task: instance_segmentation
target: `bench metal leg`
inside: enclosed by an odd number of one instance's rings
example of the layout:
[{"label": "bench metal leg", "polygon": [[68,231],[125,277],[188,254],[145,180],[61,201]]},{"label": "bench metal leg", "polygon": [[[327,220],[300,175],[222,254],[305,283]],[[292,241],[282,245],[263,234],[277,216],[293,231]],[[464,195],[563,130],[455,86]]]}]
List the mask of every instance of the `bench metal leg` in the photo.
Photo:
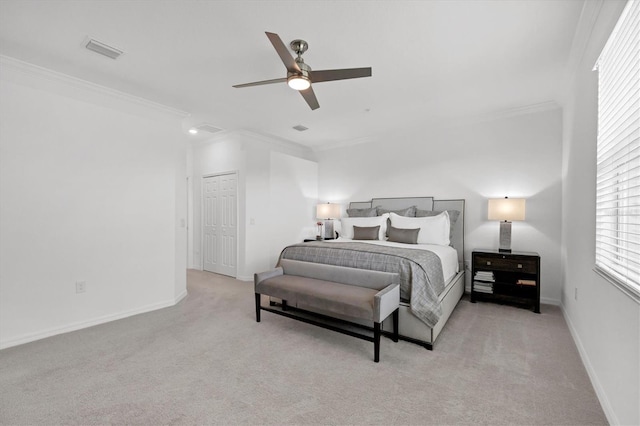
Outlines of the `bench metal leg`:
[{"label": "bench metal leg", "polygon": [[399,309],[396,309],[393,313],[393,340],[394,342],[398,342],[398,338],[399,334],[398,330],[399,328]]},{"label": "bench metal leg", "polygon": [[256,321],[259,322],[261,321],[261,315],[260,317],[261,311],[260,313],[261,307],[261,296],[259,293],[255,293],[256,314]]},{"label": "bench metal leg", "polygon": [[286,300],[282,300],[281,306],[283,311],[287,311],[288,305],[287,306],[287,302]]},{"label": "bench metal leg", "polygon": [[380,323],[376,322],[374,322],[374,362],[379,362],[380,345],[380,341],[381,331]]}]

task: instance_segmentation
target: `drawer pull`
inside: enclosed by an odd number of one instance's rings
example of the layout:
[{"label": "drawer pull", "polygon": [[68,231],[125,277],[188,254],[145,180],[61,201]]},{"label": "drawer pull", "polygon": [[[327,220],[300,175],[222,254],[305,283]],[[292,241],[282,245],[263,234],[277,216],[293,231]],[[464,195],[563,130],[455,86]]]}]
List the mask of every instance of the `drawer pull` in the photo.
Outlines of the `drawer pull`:
[{"label": "drawer pull", "polygon": [[491,265],[491,262],[489,261],[486,262],[487,265]]},{"label": "drawer pull", "polygon": [[521,269],[522,269],[523,265],[522,267],[522,264],[518,264],[517,267]]}]

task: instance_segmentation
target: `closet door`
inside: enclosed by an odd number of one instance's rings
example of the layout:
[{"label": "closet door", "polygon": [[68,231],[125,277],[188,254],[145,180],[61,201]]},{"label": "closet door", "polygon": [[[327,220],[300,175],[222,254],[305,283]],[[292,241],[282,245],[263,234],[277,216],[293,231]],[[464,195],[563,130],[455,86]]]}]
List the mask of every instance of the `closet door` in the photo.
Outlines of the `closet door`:
[{"label": "closet door", "polygon": [[210,176],[203,178],[203,270],[236,277],[237,229],[237,174],[226,174],[222,175]]},{"label": "closet door", "polygon": [[220,197],[221,217],[220,224],[221,246],[221,257],[219,261],[220,268],[219,273],[235,277],[236,273],[237,233],[237,174],[232,174],[228,175],[220,175]]}]

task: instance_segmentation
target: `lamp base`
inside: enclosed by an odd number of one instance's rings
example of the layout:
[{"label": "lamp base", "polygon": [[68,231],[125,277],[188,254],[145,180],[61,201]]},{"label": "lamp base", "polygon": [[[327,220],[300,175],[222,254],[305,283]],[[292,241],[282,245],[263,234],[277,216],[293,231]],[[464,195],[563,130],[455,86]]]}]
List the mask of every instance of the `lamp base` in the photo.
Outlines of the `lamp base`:
[{"label": "lamp base", "polygon": [[504,222],[500,222],[499,246],[499,252],[511,253],[511,222],[507,221],[502,221]]},{"label": "lamp base", "polygon": [[333,220],[329,219],[324,221],[324,233],[323,238],[326,239],[334,239],[335,237]]}]

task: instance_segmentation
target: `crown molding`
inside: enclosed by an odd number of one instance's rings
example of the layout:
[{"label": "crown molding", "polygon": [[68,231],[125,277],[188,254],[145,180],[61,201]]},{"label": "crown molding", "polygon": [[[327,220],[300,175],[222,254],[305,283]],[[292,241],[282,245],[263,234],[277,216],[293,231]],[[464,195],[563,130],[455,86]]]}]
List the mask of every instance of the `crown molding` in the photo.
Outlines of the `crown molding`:
[{"label": "crown molding", "polygon": [[199,133],[195,135],[189,135],[190,142],[194,146],[198,146],[221,141],[225,140],[232,136],[236,132],[229,130],[222,130],[222,131],[207,135],[201,134]]},{"label": "crown molding", "polygon": [[444,121],[446,127],[450,127],[456,125],[466,125],[498,120],[537,113],[561,108],[560,104],[554,100],[551,100],[543,102],[502,109],[486,113],[459,117]]},{"label": "crown molding", "polygon": [[253,138],[259,141],[272,144],[272,145],[289,150],[296,151],[303,154],[310,154],[314,151],[308,146],[285,139],[268,133],[247,129],[239,129],[237,133],[247,137]]},{"label": "crown molding", "polygon": [[562,98],[565,99],[570,92],[577,72],[581,62],[582,62],[595,26],[603,6],[605,0],[593,0],[584,2],[574,35],[566,65],[562,88]]},{"label": "crown molding", "polygon": [[4,55],[0,55],[0,68],[2,68],[2,76],[6,77],[8,71],[18,72],[21,75],[42,80],[46,82],[61,83],[66,86],[118,100],[123,101],[159,112],[173,116],[177,118],[186,118],[190,113],[177,109],[136,96],[117,90],[113,89],[85,80],[59,72]]},{"label": "crown molding", "polygon": [[[454,117],[432,122],[432,129],[438,128],[443,129],[461,126],[471,125],[486,122],[495,121],[525,115],[558,109],[562,107],[555,101],[551,100],[544,102],[499,110],[491,112],[473,115]],[[425,121],[408,128],[404,128],[375,136],[366,136],[319,146],[312,148],[314,152],[321,152],[331,150],[344,148],[377,141],[386,138],[390,140],[402,133],[406,131],[425,131]]]},{"label": "crown molding", "polygon": [[304,155],[309,155],[313,154],[312,149],[304,145],[297,143],[272,135],[248,129],[238,129],[233,132],[234,135],[238,135],[247,138],[263,143],[269,144],[273,146],[281,148],[287,151],[292,151]]},{"label": "crown molding", "polygon": [[248,139],[282,149],[285,153],[293,153],[310,160],[315,161],[314,152],[312,149],[304,145],[286,140],[272,135],[261,133],[247,129],[237,129],[233,130],[224,130],[211,135],[210,137],[192,141],[192,145],[199,146],[219,142],[231,139]]}]

